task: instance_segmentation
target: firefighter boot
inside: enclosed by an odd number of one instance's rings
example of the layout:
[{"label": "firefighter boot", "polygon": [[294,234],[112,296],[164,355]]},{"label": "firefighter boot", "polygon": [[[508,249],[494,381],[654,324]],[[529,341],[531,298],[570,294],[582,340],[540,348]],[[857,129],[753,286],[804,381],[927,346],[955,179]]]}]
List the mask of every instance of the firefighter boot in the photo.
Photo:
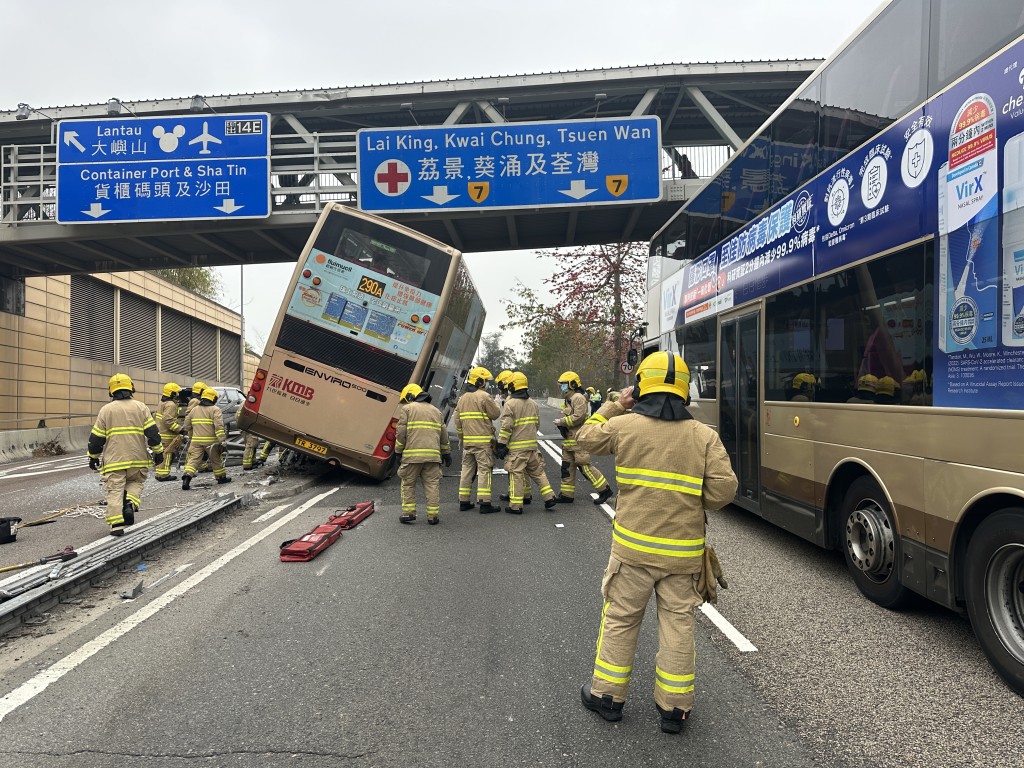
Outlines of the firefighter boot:
[{"label": "firefighter boot", "polygon": [[135,524],[135,513],[138,512],[138,508],[134,502],[126,498],[124,502],[122,515],[124,519],[124,528]]},{"label": "firefighter boot", "polygon": [[186,474],[183,476],[182,485],[182,490],[190,490],[190,484],[193,477]]},{"label": "firefighter boot", "polygon": [[232,482],[232,478],[225,476],[221,477],[217,477],[215,481],[219,484],[224,484]]},{"label": "firefighter boot", "polygon": [[515,509],[510,506],[505,508],[505,512],[510,514],[521,515],[523,514],[523,508]]},{"label": "firefighter boot", "polygon": [[[528,505],[532,503],[532,496],[526,496],[523,500],[524,505]],[[504,494],[499,496],[500,501],[510,501],[509,496]]]},{"label": "firefighter boot", "polygon": [[622,718],[622,711],[624,702],[614,702],[610,694],[606,694],[600,697],[594,694],[591,689],[591,683],[588,682],[581,687],[581,699],[583,706],[592,711],[596,712],[605,720],[611,722],[620,721]]},{"label": "firefighter boot", "polygon": [[574,503],[574,499],[575,498],[559,494],[554,500],[556,503],[563,504],[570,504]]},{"label": "firefighter boot", "polygon": [[427,519],[428,525],[435,525],[439,524],[440,520],[439,519],[439,515],[428,515]]},{"label": "firefighter boot", "polygon": [[614,492],[610,485],[608,485],[600,492],[597,498],[594,502],[595,505],[600,505],[604,503],[611,498]]},{"label": "firefighter boot", "polygon": [[155,480],[163,482],[168,481],[174,481],[178,479],[178,476],[174,475],[168,475],[166,476],[155,476]]},{"label": "firefighter boot", "polygon": [[459,511],[467,511],[473,509],[475,506],[475,504],[469,501],[460,501],[459,506]]},{"label": "firefighter boot", "polygon": [[687,718],[689,713],[678,708],[678,707],[668,710],[662,708],[656,704],[656,707],[659,713],[661,730],[666,733],[677,734],[681,732],[683,724]]},{"label": "firefighter boot", "polygon": [[484,514],[495,513],[500,511],[500,507],[494,506],[488,501],[484,502],[480,502],[479,507],[479,513]]},{"label": "firefighter boot", "polygon": [[399,518],[401,523],[410,524],[414,523],[416,519],[416,513],[403,513]]},{"label": "firefighter boot", "polygon": [[545,510],[549,511],[553,509],[558,504],[558,500],[554,498],[544,500],[544,506]]}]

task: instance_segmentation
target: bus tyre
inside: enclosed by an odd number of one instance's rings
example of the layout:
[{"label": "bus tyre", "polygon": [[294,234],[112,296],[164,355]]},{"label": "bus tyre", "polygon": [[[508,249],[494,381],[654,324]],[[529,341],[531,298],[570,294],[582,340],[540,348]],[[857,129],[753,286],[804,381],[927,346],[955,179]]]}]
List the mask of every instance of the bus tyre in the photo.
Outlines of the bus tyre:
[{"label": "bus tyre", "polygon": [[841,512],[843,552],[848,568],[857,587],[872,602],[889,609],[895,609],[905,606],[913,594],[900,583],[898,568],[898,536],[889,503],[878,484],[871,476],[861,476],[853,482],[845,495]]},{"label": "bus tyre", "polygon": [[1019,694],[1024,695],[1024,508],[1005,508],[994,513],[983,520],[969,542],[964,573],[967,609],[973,629],[983,650],[993,667],[1009,686]]}]

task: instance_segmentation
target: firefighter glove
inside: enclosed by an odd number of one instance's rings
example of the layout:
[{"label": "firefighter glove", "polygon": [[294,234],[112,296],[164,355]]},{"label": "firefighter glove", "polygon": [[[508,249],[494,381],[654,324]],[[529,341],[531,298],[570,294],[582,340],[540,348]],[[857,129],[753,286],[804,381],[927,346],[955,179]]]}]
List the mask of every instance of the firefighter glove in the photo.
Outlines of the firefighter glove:
[{"label": "firefighter glove", "polygon": [[495,449],[495,453],[498,458],[502,460],[506,458],[509,452],[507,445],[498,442]]},{"label": "firefighter glove", "polygon": [[445,467],[450,467],[452,463],[451,453],[443,453],[442,456],[442,462]]},{"label": "firefighter glove", "polygon": [[560,434],[563,439],[568,439],[568,429],[563,425],[559,425],[558,430]]},{"label": "firefighter glove", "polygon": [[89,457],[89,466],[90,470],[98,471],[100,468],[100,461],[98,457]]},{"label": "firefighter glove", "polygon": [[561,461],[561,478],[566,478],[570,477],[569,467],[570,469],[570,463],[566,461]]}]

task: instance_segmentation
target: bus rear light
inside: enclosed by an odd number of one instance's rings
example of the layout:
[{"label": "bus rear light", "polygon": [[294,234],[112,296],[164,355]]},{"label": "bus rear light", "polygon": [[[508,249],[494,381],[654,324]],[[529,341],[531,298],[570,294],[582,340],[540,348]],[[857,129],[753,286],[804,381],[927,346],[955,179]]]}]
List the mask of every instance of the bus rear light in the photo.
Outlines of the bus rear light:
[{"label": "bus rear light", "polygon": [[311,270],[307,269],[303,270],[302,275],[304,278],[308,278],[312,275]]},{"label": "bus rear light", "polygon": [[397,437],[397,430],[398,418],[393,417],[389,425],[382,436],[373,454],[375,457],[385,459],[390,457],[394,451],[394,442]]},{"label": "bus rear light", "polygon": [[266,378],[266,371],[262,369],[258,369],[254,377],[253,383],[251,384],[249,393],[246,399],[248,409],[258,413],[262,396],[263,388],[263,382]]}]

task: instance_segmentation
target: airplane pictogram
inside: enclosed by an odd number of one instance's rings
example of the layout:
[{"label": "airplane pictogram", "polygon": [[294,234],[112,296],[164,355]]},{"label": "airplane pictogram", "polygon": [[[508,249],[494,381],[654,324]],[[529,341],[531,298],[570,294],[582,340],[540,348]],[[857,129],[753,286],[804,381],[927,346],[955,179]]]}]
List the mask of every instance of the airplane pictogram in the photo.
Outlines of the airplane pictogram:
[{"label": "airplane pictogram", "polygon": [[208,132],[208,122],[204,121],[203,124],[203,132],[199,135],[188,142],[190,146],[197,143],[202,143],[202,148],[198,154],[210,154],[211,152],[208,147],[209,143],[220,144],[223,142]]}]

